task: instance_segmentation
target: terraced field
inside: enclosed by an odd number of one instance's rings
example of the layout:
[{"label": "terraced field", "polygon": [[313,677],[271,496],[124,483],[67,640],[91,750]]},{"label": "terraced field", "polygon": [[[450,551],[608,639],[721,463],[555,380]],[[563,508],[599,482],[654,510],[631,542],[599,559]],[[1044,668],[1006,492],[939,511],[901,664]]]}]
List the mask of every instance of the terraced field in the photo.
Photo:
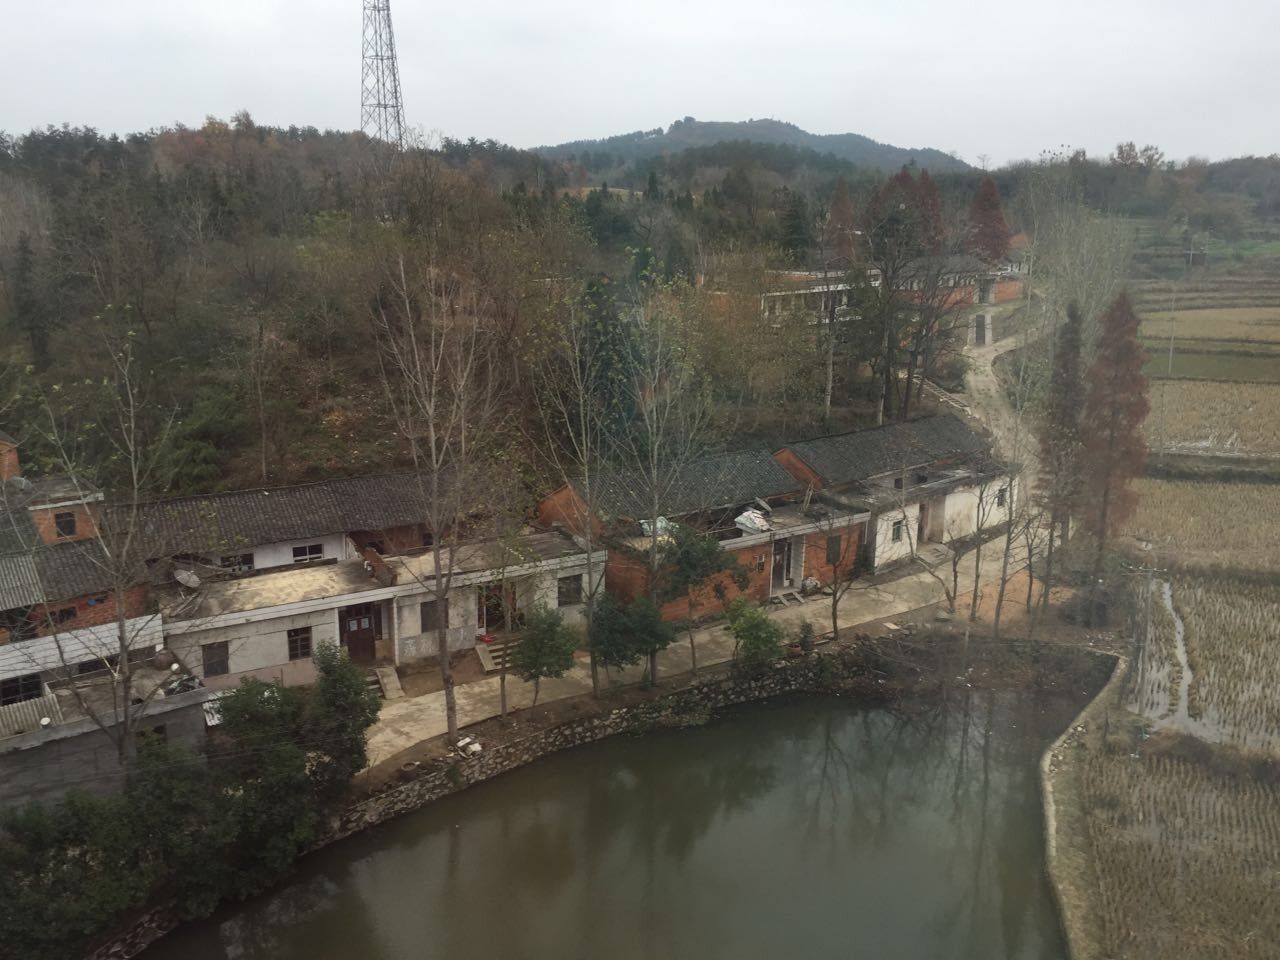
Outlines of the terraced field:
[{"label": "terraced field", "polygon": [[1262,306],[1258,307],[1232,307],[1201,309],[1185,309],[1174,312],[1151,310],[1143,311],[1141,332],[1144,338],[1167,340],[1171,333],[1177,339],[1203,340],[1242,343],[1280,343],[1280,306]]},{"label": "terraced field", "polygon": [[1144,478],[1137,481],[1135,486],[1140,498],[1136,514],[1127,527],[1130,533],[1148,538],[1154,542],[1160,567],[1180,563],[1255,571],[1274,569],[1278,562],[1275,531],[1280,530],[1280,484],[1201,482]]},{"label": "terraced field", "polygon": [[1225,382],[1175,379],[1154,382],[1150,389],[1151,412],[1145,429],[1153,447],[1192,452],[1261,456],[1280,456],[1280,383]]}]

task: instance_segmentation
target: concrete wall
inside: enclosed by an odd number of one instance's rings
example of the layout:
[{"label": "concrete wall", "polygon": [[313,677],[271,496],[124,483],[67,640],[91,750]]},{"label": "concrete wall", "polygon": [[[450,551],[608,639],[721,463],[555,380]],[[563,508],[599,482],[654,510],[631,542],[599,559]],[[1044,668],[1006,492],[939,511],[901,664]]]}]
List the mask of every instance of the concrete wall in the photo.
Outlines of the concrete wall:
[{"label": "concrete wall", "polygon": [[987,530],[1000,526],[1008,520],[1015,490],[1006,491],[1005,507],[998,507],[996,499],[1000,488],[1009,486],[1008,478],[989,482],[984,491],[981,485],[962,488],[947,494],[946,501],[943,540],[959,539],[976,534],[979,526],[979,506],[981,497],[982,529]]},{"label": "concrete wall", "polygon": [[[252,553],[254,557],[254,569],[260,570],[280,566],[290,566],[294,564],[293,547],[317,543],[322,543],[324,551],[323,559],[351,559],[357,557],[358,553],[345,534],[340,533],[312,539],[247,546],[243,549],[229,549],[225,551],[225,556],[237,553]],[[220,556],[211,558],[215,564],[219,561]]]},{"label": "concrete wall", "polygon": [[168,636],[166,644],[193,675],[203,677],[203,659],[200,647],[205,644],[223,641],[228,642],[229,674],[205,679],[212,690],[235,686],[243,676],[256,676],[263,679],[280,679],[288,685],[308,683],[314,679],[314,671],[309,658],[293,662],[288,659],[287,630],[308,626],[312,628],[312,650],[325,642],[338,644],[336,609],[294,615],[229,627],[219,627]]},{"label": "concrete wall", "polygon": [[[911,556],[913,545],[916,541],[919,516],[919,503],[909,503],[900,509],[896,508],[876,516],[874,564],[877,569]],[[893,538],[893,527],[898,520],[903,522],[901,539],[896,542]]]},{"label": "concrete wall", "polygon": [[[91,719],[81,719],[0,741],[0,807],[33,801],[48,802],[57,800],[71,787],[103,793],[118,788],[121,774],[115,741]],[[205,736],[204,702],[208,697],[208,690],[198,690],[151,703],[137,725],[139,731],[163,726],[166,739],[174,743],[200,744]]]}]

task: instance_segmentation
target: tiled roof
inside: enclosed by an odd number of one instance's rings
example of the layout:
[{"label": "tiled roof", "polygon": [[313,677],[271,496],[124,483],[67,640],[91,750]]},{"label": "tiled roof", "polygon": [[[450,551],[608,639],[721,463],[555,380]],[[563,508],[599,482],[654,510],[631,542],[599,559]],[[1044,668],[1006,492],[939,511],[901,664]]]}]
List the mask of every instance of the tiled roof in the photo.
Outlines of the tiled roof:
[{"label": "tiled roof", "polygon": [[827,484],[851,483],[944,460],[967,458],[989,450],[987,441],[960,419],[949,415],[937,415],[874,428],[788,444],[783,449],[789,450],[807,465]]},{"label": "tiled roof", "polygon": [[[799,483],[764,450],[748,450],[719,454],[692,461],[670,475],[661,479],[658,492],[659,510],[663,516],[677,517],[708,510],[717,510],[746,504],[757,498],[766,499],[798,492]],[[641,519],[649,516],[651,493],[645,480],[637,471],[615,470],[601,476],[596,498],[599,512],[604,516],[617,519]]]},{"label": "tiled roof", "polygon": [[183,553],[214,552],[360,530],[374,531],[422,522],[425,515],[418,474],[402,473],[336,479],[292,486],[256,489],[149,502],[141,506],[140,521],[149,556],[157,557]]},{"label": "tiled roof", "polygon": [[43,600],[43,593],[33,559],[29,554],[0,555],[0,611],[31,606]]}]

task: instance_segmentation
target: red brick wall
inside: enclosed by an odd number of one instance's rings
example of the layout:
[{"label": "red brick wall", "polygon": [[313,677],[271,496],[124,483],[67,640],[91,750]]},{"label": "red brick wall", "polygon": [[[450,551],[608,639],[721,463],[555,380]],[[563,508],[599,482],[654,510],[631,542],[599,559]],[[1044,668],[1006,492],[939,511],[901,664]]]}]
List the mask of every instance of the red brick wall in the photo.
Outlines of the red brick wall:
[{"label": "red brick wall", "polygon": [[774,459],[780,464],[799,481],[803,484],[812,486],[816,489],[820,489],[823,485],[820,477],[797,456],[787,448],[782,448],[773,454]]},{"label": "red brick wall", "polygon": [[1022,280],[1014,278],[1005,278],[997,281],[993,291],[993,297],[996,303],[1003,303],[1019,299],[1024,295],[1024,285]]},{"label": "red brick wall", "polygon": [[[577,534],[584,533],[586,522],[586,508],[581,498],[573,488],[566,484],[547,496],[538,504],[537,511],[538,520],[544,527],[559,523]],[[602,526],[598,519],[593,519],[593,532],[597,537],[602,531]]]},{"label": "red brick wall", "polygon": [[[41,636],[51,634],[56,630],[64,632],[114,622],[116,615],[116,605],[112,594],[108,592],[100,595],[89,595],[33,608],[31,617],[38,622],[37,634]],[[138,585],[127,590],[125,594],[125,615],[130,618],[142,616],[148,609],[149,593],[146,585]],[[75,608],[77,616],[60,624],[52,625],[49,618],[65,608]],[[101,602],[90,605],[89,599],[104,598]]]},{"label": "red brick wall", "polygon": [[[715,584],[724,584],[726,603],[744,594],[762,602],[769,596],[772,559],[771,544],[764,544],[728,551],[748,571],[749,581],[746,590],[741,590],[728,573],[713,578],[696,592],[692,616],[697,618],[722,612],[722,604],[715,591]],[[610,549],[606,563],[605,582],[607,591],[626,603],[647,594],[649,584],[648,567],[644,558],[638,558],[615,549]],[[688,599],[678,598],[660,605],[660,615],[664,621],[686,620],[690,614]],[[760,565],[756,558],[764,558]]]},{"label": "red brick wall", "polygon": [[20,475],[21,470],[17,447],[4,441],[0,441],[0,481],[8,480]]},{"label": "red brick wall", "polygon": [[[89,539],[97,535],[93,516],[88,506],[83,503],[68,506],[45,509],[32,510],[31,515],[41,541],[47,543]],[[70,537],[61,537],[57,534],[55,515],[68,512],[75,514],[76,524],[76,534]]]},{"label": "red brick wall", "polygon": [[385,549],[386,554],[401,554],[424,547],[423,526],[414,524],[389,528],[378,531],[354,531],[348,534],[358,552],[362,552],[372,541],[380,541]]},{"label": "red brick wall", "polygon": [[[805,539],[804,568],[804,577],[811,577],[826,585],[831,583],[837,570],[842,574],[846,574],[856,563],[864,529],[864,523],[858,523],[851,526],[829,532],[824,531],[808,534]],[[827,541],[828,537],[841,537],[841,547],[838,565],[833,566],[827,563]]]}]

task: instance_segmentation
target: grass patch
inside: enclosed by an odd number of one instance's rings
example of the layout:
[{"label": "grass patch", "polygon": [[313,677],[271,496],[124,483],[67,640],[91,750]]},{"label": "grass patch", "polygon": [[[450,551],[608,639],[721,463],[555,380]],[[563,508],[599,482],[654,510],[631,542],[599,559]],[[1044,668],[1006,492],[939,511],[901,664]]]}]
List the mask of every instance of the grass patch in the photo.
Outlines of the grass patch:
[{"label": "grass patch", "polygon": [[1280,354],[1272,351],[1253,353],[1238,351],[1189,351],[1175,348],[1171,361],[1167,351],[1155,343],[1147,343],[1149,355],[1143,371],[1151,379],[1185,379],[1233,382],[1280,382]]}]

